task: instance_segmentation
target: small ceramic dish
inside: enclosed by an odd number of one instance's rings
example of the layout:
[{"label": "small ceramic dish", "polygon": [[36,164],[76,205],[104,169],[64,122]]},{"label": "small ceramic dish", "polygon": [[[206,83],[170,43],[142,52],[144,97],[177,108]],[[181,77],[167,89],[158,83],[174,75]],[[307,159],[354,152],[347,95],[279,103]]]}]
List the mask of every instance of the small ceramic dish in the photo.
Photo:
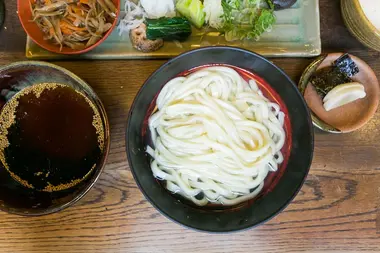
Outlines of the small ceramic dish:
[{"label": "small ceramic dish", "polygon": [[378,51],[380,51],[380,32],[370,21],[367,17],[363,9],[359,0],[341,0],[341,10],[344,21],[346,25],[349,30],[360,42],[368,47]]},{"label": "small ceramic dish", "polygon": [[67,85],[83,94],[95,107],[99,113],[103,127],[104,147],[102,152],[95,166],[87,177],[73,187],[63,190],[49,192],[32,189],[23,185],[14,179],[4,166],[0,161],[0,210],[15,214],[32,216],[53,213],[61,210],[74,204],[86,194],[92,187],[99,177],[105,165],[109,150],[110,141],[109,134],[109,124],[105,109],[102,103],[96,94],[88,84],[68,70],[52,64],[34,61],[32,62],[26,61],[24,62],[18,62],[5,66],[0,67],[0,111],[3,110],[10,99],[32,85],[44,83],[58,83]]},{"label": "small ceramic dish", "polygon": [[117,11],[116,16],[111,28],[104,34],[100,40],[91,46],[83,49],[76,50],[63,45],[62,50],[59,45],[54,45],[51,41],[44,38],[46,36],[41,30],[35,22],[32,22],[33,18],[29,0],[18,0],[17,5],[17,11],[21,24],[28,35],[36,44],[45,49],[51,52],[59,54],[63,54],[72,55],[85,53],[95,48],[104,42],[111,33],[116,26],[118,21],[118,17],[120,12],[120,0],[112,0],[116,7]]},{"label": "small ceramic dish", "polygon": [[380,90],[377,78],[370,66],[360,59],[352,55],[349,55],[359,68],[359,73],[352,77],[353,81],[361,83],[365,87],[366,97],[337,108],[327,112],[324,108],[322,100],[314,88],[309,81],[312,75],[317,71],[321,69],[332,65],[334,61],[344,54],[342,53],[333,53],[324,56],[320,56],[307,67],[302,76],[299,83],[299,88],[305,99],[311,111],[312,119],[314,125],[322,130],[332,133],[345,133],[354,131],[365,125],[373,116],[377,109],[379,101],[379,94]]}]

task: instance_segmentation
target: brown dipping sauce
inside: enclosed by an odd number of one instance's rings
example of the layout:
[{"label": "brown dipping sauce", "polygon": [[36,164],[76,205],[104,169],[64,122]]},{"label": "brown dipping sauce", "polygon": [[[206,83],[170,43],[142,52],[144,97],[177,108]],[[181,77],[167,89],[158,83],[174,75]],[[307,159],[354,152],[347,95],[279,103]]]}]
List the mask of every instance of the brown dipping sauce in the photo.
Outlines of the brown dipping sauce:
[{"label": "brown dipping sauce", "polygon": [[51,83],[43,83],[26,88],[15,95],[3,108],[0,115],[0,160],[14,179],[26,187],[48,192],[64,190],[75,186],[87,177],[93,170],[101,158],[104,147],[104,130],[100,115],[93,103],[83,94],[66,85]]}]

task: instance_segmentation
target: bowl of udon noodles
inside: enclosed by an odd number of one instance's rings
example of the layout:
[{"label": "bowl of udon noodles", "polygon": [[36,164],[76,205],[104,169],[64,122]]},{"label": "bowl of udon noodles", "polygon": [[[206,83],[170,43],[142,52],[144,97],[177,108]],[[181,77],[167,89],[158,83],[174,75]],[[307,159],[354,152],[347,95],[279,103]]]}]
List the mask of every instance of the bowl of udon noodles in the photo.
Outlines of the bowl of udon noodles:
[{"label": "bowl of udon noodles", "polygon": [[18,15],[21,23],[25,31],[32,40],[41,47],[47,50],[55,53],[72,55],[85,53],[95,48],[104,42],[116,26],[120,10],[120,0],[45,0],[18,0],[17,5]]},{"label": "bowl of udon noodles", "polygon": [[173,221],[195,230],[211,232],[226,232],[237,231],[253,227],[266,221],[275,216],[289,204],[299,191],[308,173],[312,160],[314,140],[310,114],[302,96],[293,82],[282,70],[260,55],[241,49],[230,47],[206,47],[187,52],[167,62],[149,77],[138,93],[131,107],[126,132],[126,147],[130,168],[139,187],[145,196],[157,210]]}]

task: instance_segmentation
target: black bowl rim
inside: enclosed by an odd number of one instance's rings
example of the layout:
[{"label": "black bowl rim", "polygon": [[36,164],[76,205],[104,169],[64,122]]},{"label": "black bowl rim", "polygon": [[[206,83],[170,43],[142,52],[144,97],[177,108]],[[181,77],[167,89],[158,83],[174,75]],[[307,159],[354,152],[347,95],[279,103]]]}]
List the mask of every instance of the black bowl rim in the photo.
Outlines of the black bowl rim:
[{"label": "black bowl rim", "polygon": [[[191,50],[181,54],[169,60],[163,64],[147,78],[143,85],[140,88],[134,99],[129,111],[126,126],[126,132],[125,136],[126,140],[126,151],[130,170],[140,190],[148,201],[152,204],[153,207],[168,219],[186,228],[189,228],[199,232],[203,232],[217,234],[223,234],[243,231],[254,228],[272,219],[284,210],[292,201],[300,191],[307,177],[311,167],[314,153],[314,130],[309,109],[303,97],[299,91],[298,87],[290,77],[279,67],[261,55],[245,49],[228,46],[211,46],[209,47],[204,47]],[[252,56],[259,58],[273,66],[278,71],[292,84],[297,95],[301,100],[306,113],[308,115],[307,120],[311,135],[310,149],[311,153],[307,169],[303,172],[304,174],[303,179],[299,183],[296,190],[288,199],[283,206],[258,223],[252,225],[248,225],[242,228],[223,230],[224,231],[201,229],[190,225],[184,224],[174,218],[166,212],[158,207],[154,200],[146,193],[139,180],[131,163],[131,153],[129,148],[130,144],[129,139],[129,133],[128,129],[130,129],[131,119],[132,114],[136,105],[137,100],[147,83],[158,73],[168,65],[174,62],[178,59],[192,54],[193,53],[201,51],[206,51],[209,50],[229,50],[238,51],[250,54]]]},{"label": "black bowl rim", "polygon": [[40,61],[18,61],[4,66],[0,66],[0,72],[6,70],[17,67],[22,66],[28,66],[32,65],[40,67],[49,67],[60,71],[74,79],[79,84],[92,92],[96,97],[99,104],[98,110],[100,110],[105,124],[105,148],[103,157],[101,167],[91,179],[91,181],[86,188],[82,191],[74,198],[68,202],[60,206],[54,208],[43,210],[37,213],[31,213],[19,212],[12,209],[0,207],[0,210],[10,214],[12,214],[29,217],[34,217],[46,215],[56,213],[73,205],[85,196],[93,187],[98,180],[103,171],[106,164],[110,149],[110,129],[109,120],[104,106],[102,102],[90,85],[78,76],[72,72],[64,68],[54,64],[46,62]]}]

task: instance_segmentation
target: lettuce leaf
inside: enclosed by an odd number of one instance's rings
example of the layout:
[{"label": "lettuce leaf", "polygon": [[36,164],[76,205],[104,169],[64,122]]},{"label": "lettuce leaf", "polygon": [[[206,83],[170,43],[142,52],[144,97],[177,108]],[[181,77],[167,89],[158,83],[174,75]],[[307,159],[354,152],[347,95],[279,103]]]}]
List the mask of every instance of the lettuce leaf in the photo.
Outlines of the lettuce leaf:
[{"label": "lettuce leaf", "polygon": [[230,41],[234,40],[253,39],[258,40],[263,33],[271,30],[276,21],[274,13],[274,6],[271,0],[263,1],[265,0],[222,0],[222,5],[224,12],[223,17],[224,21],[224,25],[222,30],[225,34],[226,40]]},{"label": "lettuce leaf", "polygon": [[205,21],[205,18],[204,7],[201,1],[199,0],[179,0],[176,4],[176,8],[179,13],[188,19],[192,24],[198,28],[202,27]]}]

